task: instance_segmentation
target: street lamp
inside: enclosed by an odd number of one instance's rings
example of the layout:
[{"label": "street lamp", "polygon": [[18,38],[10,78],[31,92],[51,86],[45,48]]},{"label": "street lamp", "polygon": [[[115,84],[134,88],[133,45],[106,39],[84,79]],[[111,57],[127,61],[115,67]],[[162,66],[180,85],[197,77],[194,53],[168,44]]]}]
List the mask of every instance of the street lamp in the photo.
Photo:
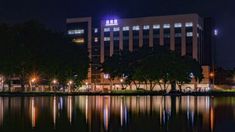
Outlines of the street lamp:
[{"label": "street lamp", "polygon": [[73,83],[72,79],[71,81],[70,79],[67,84],[68,84],[69,88],[68,86],[69,90],[70,93],[71,91],[71,87]]},{"label": "street lamp", "polygon": [[37,78],[36,77],[32,77],[29,81],[30,82],[31,90],[32,92],[33,88],[33,83],[34,85],[37,81]]},{"label": "street lamp", "polygon": [[51,83],[53,84],[52,87],[51,91],[54,91],[56,87],[56,86],[58,83],[59,82],[55,79],[53,79]]},{"label": "street lamp", "polygon": [[215,76],[214,72],[211,72],[209,75],[212,80],[212,88],[214,88],[215,78],[214,80]]}]

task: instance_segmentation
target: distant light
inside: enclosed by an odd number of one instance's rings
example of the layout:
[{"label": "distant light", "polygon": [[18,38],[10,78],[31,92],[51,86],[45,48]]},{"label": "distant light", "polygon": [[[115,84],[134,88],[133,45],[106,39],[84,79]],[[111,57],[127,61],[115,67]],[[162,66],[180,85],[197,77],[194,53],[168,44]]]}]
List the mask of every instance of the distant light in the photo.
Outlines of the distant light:
[{"label": "distant light", "polygon": [[72,85],[73,83],[72,79],[71,81],[70,79],[68,82],[68,85]]},{"label": "distant light", "polygon": [[117,26],[118,24],[118,20],[116,19],[109,19],[111,20],[106,20],[105,22],[105,26]]},{"label": "distant light", "polygon": [[68,30],[68,34],[70,35],[83,34],[84,34],[84,29],[75,29],[73,30]]},{"label": "distant light", "polygon": [[217,36],[218,36],[218,29],[215,29],[214,31],[214,35]]},{"label": "distant light", "polygon": [[77,43],[78,44],[83,44],[85,42],[84,38],[76,38],[72,40],[74,41],[73,42]]},{"label": "distant light", "polygon": [[52,83],[55,84],[58,82],[56,79],[53,79]]},{"label": "distant light", "polygon": [[104,79],[109,79],[110,77],[110,75],[108,74],[104,74]]},{"label": "distant light", "polygon": [[191,72],[189,75],[190,78],[194,78],[194,74]]}]

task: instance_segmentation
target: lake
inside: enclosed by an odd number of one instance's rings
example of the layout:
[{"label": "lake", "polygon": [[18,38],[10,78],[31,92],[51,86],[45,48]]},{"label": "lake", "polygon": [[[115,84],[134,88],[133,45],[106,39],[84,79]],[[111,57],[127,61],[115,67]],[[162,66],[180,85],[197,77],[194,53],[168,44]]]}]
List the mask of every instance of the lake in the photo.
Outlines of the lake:
[{"label": "lake", "polygon": [[142,131],[146,132],[155,131],[163,131],[192,132],[197,131],[201,132],[224,131],[231,131],[235,129],[235,97],[220,97],[198,96],[184,96],[180,97],[170,96],[53,96],[42,96],[38,97],[0,97],[0,131],[79,131],[92,131],[96,132],[103,131],[133,131],[131,132]]}]

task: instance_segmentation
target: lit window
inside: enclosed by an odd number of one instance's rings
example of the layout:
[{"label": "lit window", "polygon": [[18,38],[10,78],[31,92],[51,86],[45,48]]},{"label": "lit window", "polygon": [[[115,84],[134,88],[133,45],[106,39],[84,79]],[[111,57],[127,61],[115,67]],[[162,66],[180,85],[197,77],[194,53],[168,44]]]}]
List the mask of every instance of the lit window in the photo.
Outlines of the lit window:
[{"label": "lit window", "polygon": [[153,29],[160,29],[160,25],[159,24],[155,24],[154,26],[153,24]]},{"label": "lit window", "polygon": [[175,33],[175,37],[181,37],[181,33]]},{"label": "lit window", "polygon": [[83,44],[85,42],[84,38],[75,38],[77,39],[73,39],[73,42],[80,44]]},{"label": "lit window", "polygon": [[132,30],[139,30],[141,28],[138,26],[134,26],[133,25]]},{"label": "lit window", "polygon": [[98,42],[98,37],[95,37],[94,40],[94,42]]},{"label": "lit window", "polygon": [[94,33],[98,33],[98,29],[96,27],[94,30]]},{"label": "lit window", "polygon": [[118,20],[116,19],[112,19],[110,20],[106,20],[105,25],[106,26],[113,26],[118,25]]},{"label": "lit window", "polygon": [[110,37],[104,37],[104,41],[110,41]]},{"label": "lit window", "polygon": [[185,27],[192,27],[193,25],[193,23],[191,22],[186,22],[185,25]]},{"label": "lit window", "polygon": [[115,27],[114,26],[113,31],[120,31],[120,28],[119,27]]},{"label": "lit window", "polygon": [[151,27],[148,25],[144,25],[143,28],[145,30],[147,30]]},{"label": "lit window", "polygon": [[175,23],[174,26],[175,28],[179,28],[183,26],[182,25],[181,23]]},{"label": "lit window", "polygon": [[200,36],[198,32],[197,35],[198,38]]},{"label": "lit window", "polygon": [[78,29],[74,30],[68,30],[68,34],[70,35],[77,34],[84,34],[84,30],[82,29]]},{"label": "lit window", "polygon": [[170,28],[170,24],[165,24],[164,23],[163,28]]},{"label": "lit window", "polygon": [[126,25],[124,28],[123,26],[123,31],[128,31],[129,29],[128,25],[127,27]]},{"label": "lit window", "polygon": [[192,37],[193,35],[193,33],[191,32],[187,32],[186,36],[188,37]]},{"label": "lit window", "polygon": [[110,30],[110,28],[104,28],[104,32],[109,32]]}]

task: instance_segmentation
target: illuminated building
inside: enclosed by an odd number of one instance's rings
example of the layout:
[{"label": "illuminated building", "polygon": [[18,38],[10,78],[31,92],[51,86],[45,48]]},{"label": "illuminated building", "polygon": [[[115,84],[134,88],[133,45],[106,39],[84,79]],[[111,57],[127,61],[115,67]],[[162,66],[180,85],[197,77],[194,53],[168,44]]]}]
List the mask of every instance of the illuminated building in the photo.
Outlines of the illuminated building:
[{"label": "illuminated building", "polygon": [[[89,71],[90,83],[107,83],[105,78],[109,75],[102,75],[98,70],[99,64],[104,62],[106,59],[114,54],[118,53],[119,50],[135,51],[142,47],[154,47],[163,46],[169,49],[174,51],[183,56],[185,55],[190,56],[195,59],[199,61],[202,66],[204,74],[204,83],[208,84],[209,80],[210,66],[211,68],[213,55],[212,52],[213,26],[209,20],[202,18],[196,14],[185,14],[183,15],[159,16],[148,17],[132,18],[123,19],[121,18],[113,18],[106,20],[101,20],[99,23],[100,26],[92,26],[92,22],[91,18],[77,18],[67,19],[68,34],[75,39],[81,39],[83,43],[88,45],[89,49],[89,55],[91,59],[91,71]],[[210,27],[208,29],[208,24]],[[86,25],[84,22],[85,19]],[[79,37],[82,36],[83,38]]]}]

